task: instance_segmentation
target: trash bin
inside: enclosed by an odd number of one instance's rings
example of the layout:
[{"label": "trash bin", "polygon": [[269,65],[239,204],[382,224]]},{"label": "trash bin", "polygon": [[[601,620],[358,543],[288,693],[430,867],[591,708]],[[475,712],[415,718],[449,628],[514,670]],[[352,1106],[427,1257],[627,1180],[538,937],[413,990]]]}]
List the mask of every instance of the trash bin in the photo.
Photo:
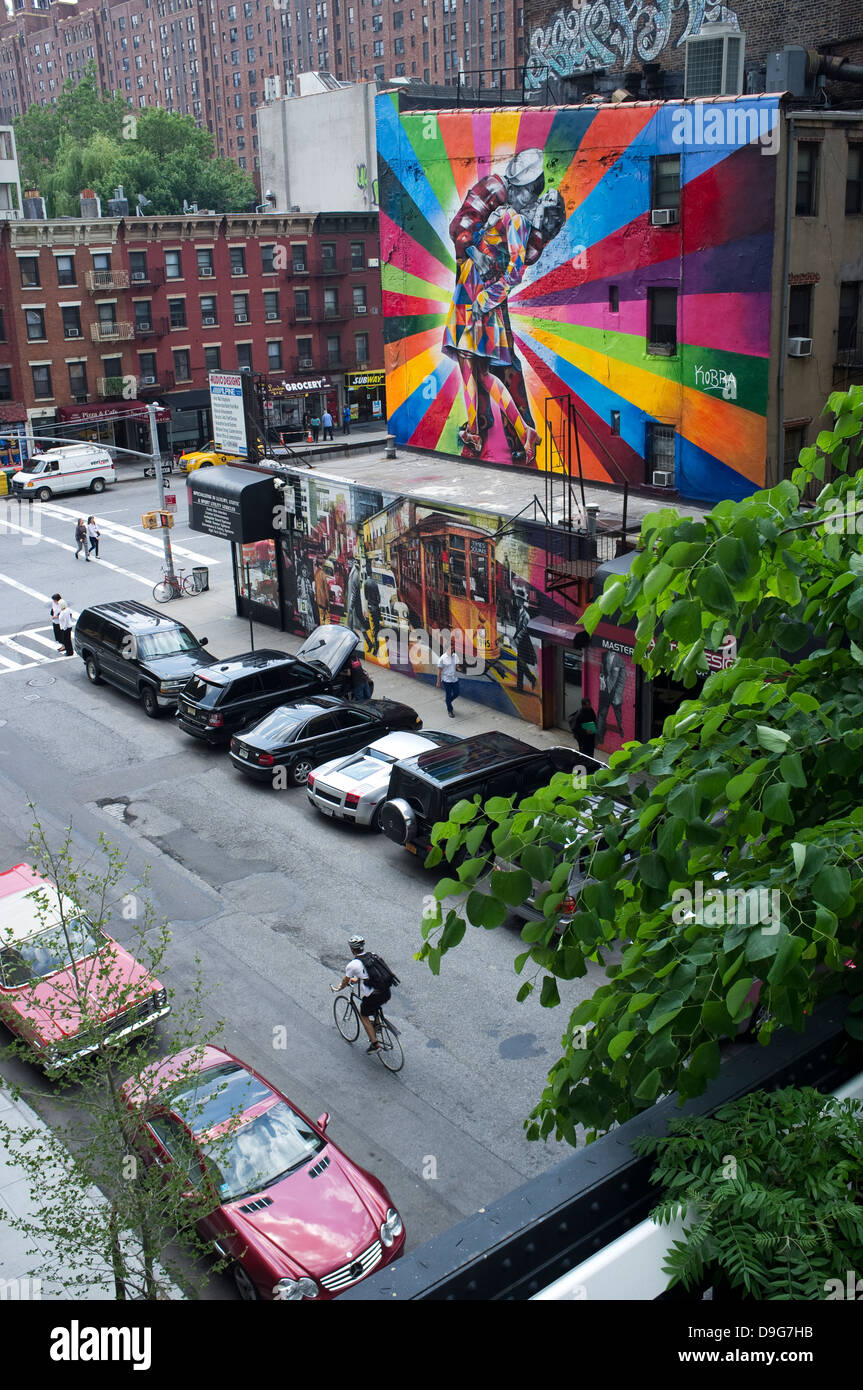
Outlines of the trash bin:
[{"label": "trash bin", "polygon": [[209,574],[208,567],[205,566],[193,567],[192,574],[196,592],[202,592],[209,590]]}]

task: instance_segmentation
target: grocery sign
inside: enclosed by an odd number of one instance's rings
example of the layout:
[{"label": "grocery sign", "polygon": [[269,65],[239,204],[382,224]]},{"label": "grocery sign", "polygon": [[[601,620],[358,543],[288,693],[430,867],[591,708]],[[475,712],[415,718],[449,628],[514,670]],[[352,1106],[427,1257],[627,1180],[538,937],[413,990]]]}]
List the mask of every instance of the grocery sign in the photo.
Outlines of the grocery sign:
[{"label": "grocery sign", "polygon": [[232,453],[245,460],[248,455],[243,397],[243,379],[240,373],[210,372],[209,379],[214,440],[223,451]]}]

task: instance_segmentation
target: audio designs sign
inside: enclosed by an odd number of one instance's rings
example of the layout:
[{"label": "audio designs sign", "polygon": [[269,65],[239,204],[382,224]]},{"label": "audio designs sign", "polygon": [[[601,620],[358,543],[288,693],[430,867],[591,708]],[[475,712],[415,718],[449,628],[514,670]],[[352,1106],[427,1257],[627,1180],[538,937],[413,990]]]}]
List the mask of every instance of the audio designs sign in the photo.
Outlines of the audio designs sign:
[{"label": "audio designs sign", "polygon": [[248,455],[243,397],[243,379],[240,373],[214,373],[209,373],[209,379],[214,441],[223,451],[233,453],[244,460]]}]

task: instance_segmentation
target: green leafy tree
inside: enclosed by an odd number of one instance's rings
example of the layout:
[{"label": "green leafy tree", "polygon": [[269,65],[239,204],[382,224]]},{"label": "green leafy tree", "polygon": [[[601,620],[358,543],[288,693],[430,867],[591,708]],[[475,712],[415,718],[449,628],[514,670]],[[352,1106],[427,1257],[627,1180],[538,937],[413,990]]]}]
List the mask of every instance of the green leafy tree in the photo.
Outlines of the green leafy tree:
[{"label": "green leafy tree", "polygon": [[[435,832],[429,867],[446,861],[456,869],[436,885],[438,900],[468,892],[466,903],[425,918],[420,956],[437,973],[443,954],[461,941],[467,923],[492,928],[531,893],[532,880],[551,883],[541,898],[544,921],[527,924],[515,970],[527,976],[517,996],[524,1000],[539,984],[543,1006],[557,1006],[569,982],[601,964],[608,980],[570,1012],[562,1050],[527,1126],[529,1138],[556,1136],[575,1144],[582,1127],[589,1140],[675,1090],[682,1101],[701,1093],[720,1068],[720,1045],[748,1021],[760,981],[761,1044],[781,1025],[800,1031],[817,1003],[840,990],[854,995],[847,1027],[853,1038],[863,1038],[863,971],[849,969],[860,957],[863,890],[863,477],[856,469],[863,439],[863,387],[830,396],[835,425],[803,452],[792,478],[739,502],[723,501],[699,521],[667,509],[646,517],[630,575],[612,579],[582,619],[591,632],[602,616],[636,622],[635,657],[650,678],[664,670],[692,690],[708,670],[705,653],[734,633],[739,653],[732,668],[708,675],[699,693],[665,722],[662,737],[622,748],[596,776],[575,780],[560,774],[530,799],[461,803]],[[575,867],[583,881],[572,923],[558,934],[557,916]],[[802,499],[824,476],[828,460],[834,475],[811,506]],[[489,872],[495,852],[512,867]]]},{"label": "green leafy tree", "polygon": [[[101,836],[96,853],[83,865],[75,858],[71,830],[56,848],[37,820],[31,837],[30,861],[48,885],[33,895],[41,932],[29,949],[0,935],[0,975],[21,1002],[41,1013],[59,1036],[55,1045],[35,1049],[52,1079],[53,1118],[51,1131],[0,1121],[0,1145],[23,1171],[34,1199],[31,1213],[20,1217],[0,1210],[0,1219],[28,1237],[31,1278],[43,1278],[55,1261],[64,1269],[65,1296],[73,1298],[96,1285],[118,1300],[171,1298],[177,1288],[191,1289],[190,1258],[210,1252],[196,1234],[196,1222],[219,1204],[216,1190],[193,1163],[146,1164],[146,1106],[131,1108],[123,1097],[126,1082],[149,1096],[155,1056],[149,1030],[121,1037],[115,1021],[119,1014],[132,1018],[141,1004],[141,985],[118,968],[116,948],[104,934],[112,918],[122,918],[132,956],[158,980],[172,938],[168,924],[156,919],[143,882],[128,890],[125,864],[117,849]],[[202,1051],[222,1025],[205,1023],[207,1007],[199,973],[171,1014],[171,1053],[188,1051],[171,1084],[190,1082]],[[33,1050],[19,1040],[3,1050],[32,1062]],[[42,1087],[13,1087],[16,1097],[37,1101]],[[51,991],[39,987],[40,973],[51,962]]]}]

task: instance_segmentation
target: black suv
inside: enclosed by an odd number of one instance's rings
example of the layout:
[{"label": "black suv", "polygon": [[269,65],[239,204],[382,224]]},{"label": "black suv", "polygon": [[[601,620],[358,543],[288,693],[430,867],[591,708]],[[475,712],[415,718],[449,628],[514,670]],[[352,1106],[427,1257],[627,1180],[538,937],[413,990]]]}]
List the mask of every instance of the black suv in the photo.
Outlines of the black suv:
[{"label": "black suv", "polygon": [[216,663],[217,658],[205,650],[206,638],[196,638],[182,623],[159,614],[136,601],[130,600],[103,604],[85,609],[80,615],[73,633],[73,648],[84,661],[88,677],[94,685],[104,680],[138,697],[148,717],[156,718],[162,710],[176,707],[179,693],[195,669]]},{"label": "black suv", "polygon": [[315,695],[328,694],[346,697],[351,692],[350,660],[361,639],[352,630],[338,625],[325,625],[313,630],[295,656],[275,650],[250,652],[211,666],[193,676],[181,693],[177,713],[179,727],[185,732],[213,746],[227,744],[235,733],[247,728],[281,705]]},{"label": "black suv", "polygon": [[549,782],[555,772],[570,772],[581,766],[590,774],[602,765],[571,747],[557,746],[541,750],[497,731],[469,737],[451,745],[427,751],[398,762],[392,769],[387,800],[381,808],[380,819],[384,834],[413,853],[426,855],[431,845],[431,830],[436,822],[446,821],[456,802],[479,795],[483,803],[493,796],[526,797]]}]

